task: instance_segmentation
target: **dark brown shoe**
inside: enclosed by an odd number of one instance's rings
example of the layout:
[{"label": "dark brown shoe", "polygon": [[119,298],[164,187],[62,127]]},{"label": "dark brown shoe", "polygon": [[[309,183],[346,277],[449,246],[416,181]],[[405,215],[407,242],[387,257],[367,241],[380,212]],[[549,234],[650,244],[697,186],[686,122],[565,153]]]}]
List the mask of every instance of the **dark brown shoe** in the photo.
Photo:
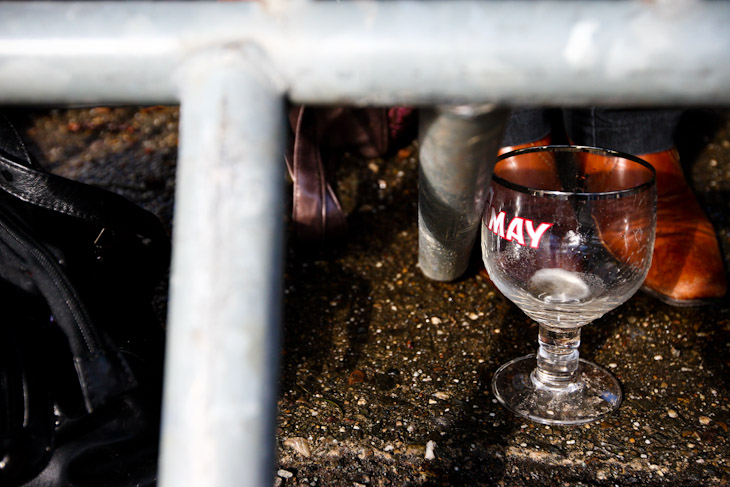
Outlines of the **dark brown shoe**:
[{"label": "dark brown shoe", "polygon": [[724,265],[713,226],[704,214],[698,202],[684,177],[677,151],[674,149],[640,156],[655,168],[657,180],[657,230],[652,264],[644,285],[644,290],[669,304],[677,306],[694,306],[704,304],[725,296],[727,289]]}]

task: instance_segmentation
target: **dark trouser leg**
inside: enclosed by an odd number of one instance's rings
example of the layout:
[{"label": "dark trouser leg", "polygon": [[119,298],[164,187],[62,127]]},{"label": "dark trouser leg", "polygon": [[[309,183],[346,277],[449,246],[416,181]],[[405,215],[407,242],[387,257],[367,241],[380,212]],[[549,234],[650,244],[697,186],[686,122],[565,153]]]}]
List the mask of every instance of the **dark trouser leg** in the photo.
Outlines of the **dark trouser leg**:
[{"label": "dark trouser leg", "polygon": [[539,140],[543,139],[549,135],[552,127],[546,110],[538,108],[516,108],[511,111],[508,119],[504,137],[502,142],[502,146],[516,146],[535,142]]},{"label": "dark trouser leg", "polygon": [[567,109],[563,111],[565,127],[568,136],[573,143],[612,149],[636,155],[658,152],[668,150],[674,146],[673,137],[683,110],[675,109],[612,109],[592,107],[584,109]]}]

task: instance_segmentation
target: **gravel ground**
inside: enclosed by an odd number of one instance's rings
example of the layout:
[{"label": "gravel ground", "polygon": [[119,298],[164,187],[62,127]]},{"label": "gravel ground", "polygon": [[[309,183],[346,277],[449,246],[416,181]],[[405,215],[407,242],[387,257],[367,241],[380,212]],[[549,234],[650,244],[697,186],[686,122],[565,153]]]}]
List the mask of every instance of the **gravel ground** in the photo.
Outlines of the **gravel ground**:
[{"label": "gravel ground", "polygon": [[[619,411],[601,423],[577,427],[546,427],[518,419],[498,405],[489,388],[492,375],[500,364],[535,350],[537,326],[497,291],[481,271],[478,254],[470,271],[456,283],[438,283],[427,280],[417,268],[417,146],[415,142],[385,159],[364,160],[344,154],[337,180],[351,228],[344,240],[321,249],[304,248],[288,241],[285,283],[285,312],[277,440],[278,466],[271,483],[282,486],[597,485],[730,485],[729,386],[730,306],[727,302],[704,308],[684,309],[669,307],[641,293],[584,329],[581,356],[608,367],[620,380],[626,397]],[[52,171],[117,191],[152,210],[170,225],[177,144],[178,110],[174,107],[106,108],[19,112],[15,115],[31,141],[31,151]],[[726,257],[730,254],[730,111],[704,109],[687,112],[678,136],[678,147],[696,190],[715,225]]]}]

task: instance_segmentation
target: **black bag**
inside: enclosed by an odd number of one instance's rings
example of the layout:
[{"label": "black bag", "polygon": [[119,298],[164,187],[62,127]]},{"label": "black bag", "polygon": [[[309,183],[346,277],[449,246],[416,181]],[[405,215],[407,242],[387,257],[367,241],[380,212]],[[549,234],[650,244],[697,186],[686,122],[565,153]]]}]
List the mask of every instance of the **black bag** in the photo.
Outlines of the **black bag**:
[{"label": "black bag", "polygon": [[119,195],[44,172],[34,164],[14,127],[0,115],[0,341],[0,486],[46,487],[155,485],[164,331],[151,305],[153,293],[169,264],[169,238],[158,218]]}]

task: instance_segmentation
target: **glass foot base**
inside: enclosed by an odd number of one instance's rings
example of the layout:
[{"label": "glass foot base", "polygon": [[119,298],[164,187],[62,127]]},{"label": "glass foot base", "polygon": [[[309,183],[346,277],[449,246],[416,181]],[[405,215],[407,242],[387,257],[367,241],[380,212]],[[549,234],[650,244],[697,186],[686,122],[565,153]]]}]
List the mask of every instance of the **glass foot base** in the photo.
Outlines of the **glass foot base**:
[{"label": "glass foot base", "polygon": [[573,392],[555,392],[551,390],[537,389],[530,375],[536,367],[536,355],[532,354],[511,361],[500,367],[495,374],[492,381],[492,389],[497,399],[508,409],[517,415],[539,423],[551,425],[579,425],[599,420],[617,409],[621,403],[622,395],[620,385],[614,376],[602,367],[582,359],[577,372],[582,386]]}]

